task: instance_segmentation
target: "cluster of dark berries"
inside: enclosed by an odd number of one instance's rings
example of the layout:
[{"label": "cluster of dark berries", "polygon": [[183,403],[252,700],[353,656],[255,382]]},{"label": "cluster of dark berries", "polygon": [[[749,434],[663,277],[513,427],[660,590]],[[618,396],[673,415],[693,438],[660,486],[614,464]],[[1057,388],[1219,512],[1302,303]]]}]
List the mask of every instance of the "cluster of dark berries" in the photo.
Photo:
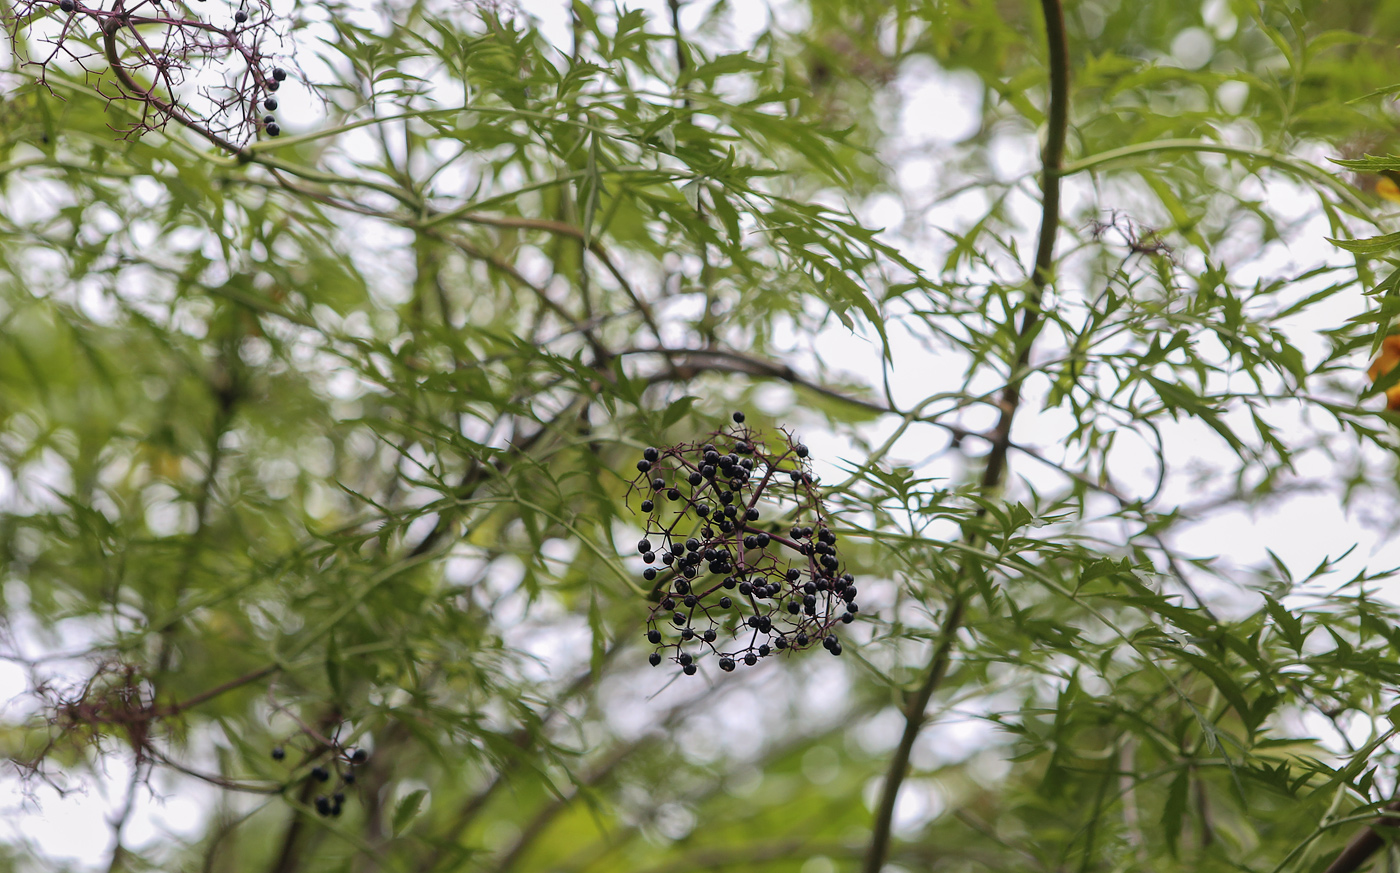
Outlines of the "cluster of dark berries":
[{"label": "cluster of dark berries", "polygon": [[761,433],[744,425],[744,413],[733,413],[734,426],[711,434],[706,441],[645,450],[628,498],[640,497],[640,511],[646,514],[646,536],[636,545],[659,603],[648,620],[647,640],[657,648],[648,659],[654,667],[668,657],[687,675],[696,674],[700,658],[714,656],[720,669],[727,672],[782,651],[804,649],[818,642],[835,656],[842,652],[834,627],[852,622],[859,609],[854,577],[844,569],[836,549],[837,537],[827,525],[821,496],[810,470],[808,449],[784,430],[780,446],[770,450]]},{"label": "cluster of dark berries", "polygon": [[[280,135],[280,126],[271,112],[278,108],[278,99],[270,94],[262,100],[263,109],[270,113],[262,117],[262,123],[265,131],[271,138]],[[273,69],[270,78],[264,81],[264,87],[270,92],[276,92],[280,87],[280,83],[286,79],[286,71],[279,67]],[[239,15],[243,14],[240,10]]]},{"label": "cluster of dark berries", "polygon": [[[343,759],[344,769],[333,767],[339,782],[338,790],[330,795],[318,795],[313,802],[317,813],[323,816],[338,817],[342,812],[346,796],[343,789],[356,783],[355,767],[368,761],[368,754],[363,748],[347,752],[342,752],[339,757]],[[332,768],[318,765],[310,770],[310,778],[319,783],[329,783],[332,777]],[[287,755],[283,746],[275,746],[271,751],[271,757],[277,761],[283,761]]]}]

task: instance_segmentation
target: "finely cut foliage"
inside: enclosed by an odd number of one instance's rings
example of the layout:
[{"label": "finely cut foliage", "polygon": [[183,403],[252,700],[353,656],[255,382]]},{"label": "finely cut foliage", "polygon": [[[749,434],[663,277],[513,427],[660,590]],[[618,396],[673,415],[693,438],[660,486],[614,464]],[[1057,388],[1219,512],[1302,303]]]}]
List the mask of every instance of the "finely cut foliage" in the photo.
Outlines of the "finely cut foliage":
[{"label": "finely cut foliage", "polygon": [[[25,815],[59,815],[66,792],[107,790],[110,832],[91,835],[108,870],[601,872],[606,871],[1350,871],[1394,857],[1370,823],[1396,800],[1400,629],[1389,567],[1368,568],[1354,541],[1396,533],[1396,413],[1381,410],[1400,369],[1369,385],[1365,368],[1400,313],[1400,235],[1381,192],[1399,177],[1400,2],[906,2],[680,3],[643,9],[577,0],[538,17],[505,3],[389,0],[373,6],[21,0],[3,10],[13,50],[0,99],[0,617],[1,680],[25,686],[0,717],[10,819],[0,870],[58,870],[59,847],[25,839]],[[1319,529],[1307,567],[1284,557],[1299,537],[1244,522],[1305,499],[1347,515],[1353,528]],[[193,828],[153,840],[145,821],[172,798],[198,807]],[[1235,524],[1241,552],[1217,556],[1190,545],[1204,531]]]}]

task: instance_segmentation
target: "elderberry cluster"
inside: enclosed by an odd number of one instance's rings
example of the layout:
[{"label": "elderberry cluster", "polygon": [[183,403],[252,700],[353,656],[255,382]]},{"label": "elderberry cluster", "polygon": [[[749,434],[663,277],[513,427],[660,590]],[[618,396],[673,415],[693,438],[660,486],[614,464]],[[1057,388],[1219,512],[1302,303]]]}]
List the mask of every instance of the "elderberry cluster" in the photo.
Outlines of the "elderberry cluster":
[{"label": "elderberry cluster", "polygon": [[[269,114],[263,116],[262,125],[265,132],[271,137],[277,137],[281,131],[275,117],[270,113],[278,108],[278,101],[276,97],[269,93],[262,100],[263,107]],[[277,67],[272,70],[271,77],[263,80],[263,86],[267,92],[276,92],[287,75],[284,69]],[[238,14],[242,15],[241,10]]]},{"label": "elderberry cluster", "polygon": [[[338,780],[337,789],[331,795],[321,794],[314,799],[314,807],[317,813],[324,817],[337,817],[342,814],[346,796],[344,789],[355,784],[357,780],[355,767],[368,761],[368,752],[363,749],[355,749],[351,751],[341,751],[339,757],[343,758],[344,770],[339,766],[328,767],[319,765],[311,769],[309,777],[317,783],[327,783],[331,781],[333,770]],[[276,761],[283,761],[286,757],[286,750],[280,745],[271,749],[271,757]]]},{"label": "elderberry cluster", "polygon": [[656,648],[648,660],[656,667],[668,656],[687,676],[697,673],[699,660],[713,655],[722,671],[728,672],[782,651],[805,649],[818,642],[835,656],[843,651],[834,626],[852,622],[859,610],[854,576],[845,571],[837,551],[837,536],[828,525],[817,481],[810,472],[809,449],[783,430],[781,442],[771,450],[760,432],[746,426],[743,412],[733,413],[734,426],[710,434],[707,440],[644,450],[628,498],[641,497],[639,508],[646,515],[645,536],[636,546],[658,602],[648,621],[647,640]]}]

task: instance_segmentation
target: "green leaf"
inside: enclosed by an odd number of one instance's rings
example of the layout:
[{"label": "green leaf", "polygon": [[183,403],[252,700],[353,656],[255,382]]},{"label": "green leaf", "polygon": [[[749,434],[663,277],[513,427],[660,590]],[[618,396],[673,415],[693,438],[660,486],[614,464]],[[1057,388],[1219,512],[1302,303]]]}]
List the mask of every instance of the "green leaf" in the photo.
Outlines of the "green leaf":
[{"label": "green leaf", "polygon": [[1176,774],[1169,786],[1166,800],[1163,809],[1163,833],[1166,839],[1168,848],[1173,857],[1177,857],[1181,832],[1183,827],[1191,780],[1190,767],[1184,766],[1177,769]]},{"label": "green leaf", "polygon": [[686,395],[669,404],[662,416],[661,427],[664,430],[676,424],[689,415],[693,405],[699,398],[692,395]]},{"label": "green leaf", "polygon": [[1400,247],[1400,232],[1362,239],[1350,240],[1328,238],[1327,241],[1349,252],[1370,256],[1380,255]]},{"label": "green leaf", "polygon": [[396,805],[392,818],[392,832],[396,838],[402,835],[405,829],[417,815],[424,799],[429,793],[427,789],[419,789],[411,792],[403,797]]},{"label": "green leaf", "polygon": [[1301,653],[1307,634],[1303,631],[1301,619],[1295,616],[1270,596],[1265,594],[1266,610],[1290,647],[1296,652]]}]

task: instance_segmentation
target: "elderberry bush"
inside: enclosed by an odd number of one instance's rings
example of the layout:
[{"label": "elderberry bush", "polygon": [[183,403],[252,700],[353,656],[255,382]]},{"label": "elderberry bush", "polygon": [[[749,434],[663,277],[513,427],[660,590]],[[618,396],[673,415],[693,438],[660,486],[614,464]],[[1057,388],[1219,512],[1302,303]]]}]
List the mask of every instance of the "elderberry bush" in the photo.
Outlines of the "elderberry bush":
[{"label": "elderberry bush", "polygon": [[820,644],[835,656],[843,651],[835,627],[852,622],[859,610],[855,580],[842,564],[810,463],[808,448],[783,429],[771,448],[763,433],[746,425],[743,412],[735,412],[733,426],[714,432],[700,442],[645,448],[628,496],[646,517],[645,536],[636,544],[658,602],[648,621],[647,639],[655,648],[648,661],[654,666],[669,658],[688,675],[696,674],[699,660],[712,656],[725,673],[763,658]]}]

